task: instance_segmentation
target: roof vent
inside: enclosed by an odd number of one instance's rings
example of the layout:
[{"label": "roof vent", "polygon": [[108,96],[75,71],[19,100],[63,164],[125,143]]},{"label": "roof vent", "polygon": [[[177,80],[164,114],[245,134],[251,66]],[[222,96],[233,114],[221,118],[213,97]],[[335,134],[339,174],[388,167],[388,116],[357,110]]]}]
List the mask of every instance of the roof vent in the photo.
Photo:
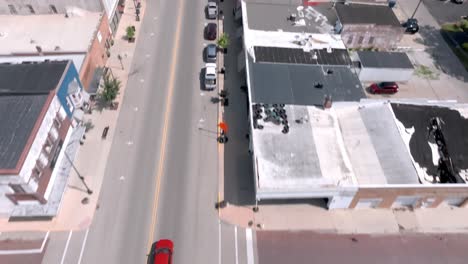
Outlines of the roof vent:
[{"label": "roof vent", "polygon": [[316,82],[314,85],[314,87],[318,89],[322,89],[323,88],[323,84],[319,82]]},{"label": "roof vent", "polygon": [[333,70],[332,69],[328,69],[327,68],[326,73],[329,75],[333,74]]},{"label": "roof vent", "polygon": [[314,50],[312,57],[312,59],[317,60],[318,56],[317,58],[317,54]]},{"label": "roof vent", "polygon": [[41,46],[36,46],[36,49],[39,54],[42,55],[42,50]]}]

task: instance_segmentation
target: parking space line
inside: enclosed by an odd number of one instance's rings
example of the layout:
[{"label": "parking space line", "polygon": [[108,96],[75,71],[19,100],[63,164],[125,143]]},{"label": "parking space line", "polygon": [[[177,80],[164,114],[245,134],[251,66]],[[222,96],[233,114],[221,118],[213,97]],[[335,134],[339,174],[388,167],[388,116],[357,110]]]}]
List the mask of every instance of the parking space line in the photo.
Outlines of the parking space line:
[{"label": "parking space line", "polygon": [[61,261],[60,263],[63,264],[67,253],[69,244],[73,233],[72,229],[69,233],[69,234],[64,250]]},{"label": "parking space line", "polygon": [[247,230],[246,228],[246,238],[247,256],[247,263],[250,264],[254,264],[253,248],[252,233],[252,229],[248,228]]},{"label": "parking space line", "polygon": [[237,226],[234,226],[234,230],[235,244],[235,264],[236,264],[240,263],[238,261],[238,243],[237,230]]},{"label": "parking space line", "polygon": [[221,264],[222,262],[222,254],[221,237],[221,222],[219,218],[218,219],[218,242],[219,240],[218,247],[218,263]]},{"label": "parking space line", "polygon": [[78,261],[78,262],[76,263],[81,264],[82,259],[86,243],[87,243],[87,239],[89,232],[89,227],[86,231],[85,235],[81,249]]}]

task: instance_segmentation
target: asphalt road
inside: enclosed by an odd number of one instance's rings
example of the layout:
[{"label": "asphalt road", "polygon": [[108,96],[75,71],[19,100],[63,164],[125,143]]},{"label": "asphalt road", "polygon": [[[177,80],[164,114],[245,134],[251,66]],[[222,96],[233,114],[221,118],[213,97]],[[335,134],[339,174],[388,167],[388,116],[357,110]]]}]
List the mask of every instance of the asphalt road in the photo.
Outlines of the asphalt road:
[{"label": "asphalt road", "polygon": [[403,236],[384,236],[319,234],[311,232],[257,232],[258,254],[258,264],[281,263],[292,263],[299,264],[322,263],[372,264],[376,263],[383,264],[399,264],[403,263],[426,264],[438,264],[442,263],[459,264],[467,263],[468,252],[466,250],[466,245],[468,241],[468,236],[455,234],[451,235],[415,235],[407,234]]},{"label": "asphalt road", "polygon": [[217,120],[217,106],[209,101],[217,92],[205,92],[200,89],[200,71],[203,66],[203,47],[207,42],[203,38],[205,0],[161,0],[148,2],[141,35],[138,40],[130,76],[117,125],[114,139],[99,200],[99,206],[90,229],[82,231],[53,233],[43,263],[146,263],[146,255],[152,242],[162,238],[173,239],[175,246],[174,263],[252,263],[252,256],[247,260],[247,247],[252,252],[252,244],[246,235],[246,231],[219,222],[215,208],[218,196],[216,124]]}]

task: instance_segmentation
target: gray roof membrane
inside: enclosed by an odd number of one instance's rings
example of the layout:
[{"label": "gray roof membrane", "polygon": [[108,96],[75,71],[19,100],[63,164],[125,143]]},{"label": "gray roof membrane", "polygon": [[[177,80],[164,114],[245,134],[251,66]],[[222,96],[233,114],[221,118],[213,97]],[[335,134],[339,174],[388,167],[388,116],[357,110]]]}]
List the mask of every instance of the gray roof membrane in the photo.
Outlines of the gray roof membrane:
[{"label": "gray roof membrane", "polygon": [[[299,0],[246,0],[246,9],[248,20],[248,27],[253,30],[276,31],[281,30],[287,32],[327,33],[333,32],[333,27],[337,20],[336,14],[332,8],[332,3],[327,2],[312,6],[303,6],[303,10],[301,14],[298,11],[298,7],[303,5],[303,2]],[[297,18],[296,21],[303,19],[305,24],[301,25],[290,20],[288,18],[291,14],[295,14]],[[303,17],[299,17],[302,13]]]},{"label": "gray roof membrane", "polygon": [[380,104],[378,105],[369,105],[360,109],[360,114],[370,137],[383,172],[388,184],[419,184],[419,178],[410,158],[409,153],[405,144],[400,135],[398,128],[395,123],[390,105],[386,104]]},{"label": "gray roof membrane", "polygon": [[398,52],[384,52],[362,51],[358,51],[357,53],[359,57],[362,67],[379,68],[388,68],[409,69],[413,69],[414,67],[406,53]]},{"label": "gray roof membrane", "polygon": [[333,101],[358,101],[365,96],[364,92],[360,83],[355,74],[354,75],[348,67],[299,65],[285,64],[257,63],[252,63],[250,67],[252,72],[251,76],[252,82],[252,102],[259,103],[281,103],[295,105],[322,105],[326,96],[331,96]]},{"label": "gray roof membrane", "polygon": [[355,4],[337,4],[335,7],[339,19],[342,24],[366,24],[387,25],[401,27],[401,25],[398,19],[391,8],[387,6],[379,5]]},{"label": "gray roof membrane", "polygon": [[0,65],[0,95],[5,94],[43,94],[55,89],[57,86],[63,74],[68,63],[68,61],[56,61],[50,62],[24,64]]},{"label": "gray roof membrane", "polygon": [[48,96],[46,95],[25,95],[23,96],[0,96],[0,165],[0,169],[11,169],[15,168],[31,132]]}]

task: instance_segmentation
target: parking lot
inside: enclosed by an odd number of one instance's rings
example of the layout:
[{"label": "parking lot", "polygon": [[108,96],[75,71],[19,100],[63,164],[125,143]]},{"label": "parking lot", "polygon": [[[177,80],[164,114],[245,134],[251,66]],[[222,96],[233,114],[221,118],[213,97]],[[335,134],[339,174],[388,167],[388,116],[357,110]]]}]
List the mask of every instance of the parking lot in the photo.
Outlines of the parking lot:
[{"label": "parking lot", "polygon": [[440,24],[455,22],[459,20],[462,15],[468,15],[468,2],[466,1],[462,4],[456,4],[449,0],[441,1],[443,0],[423,0],[424,5],[425,5],[431,14],[437,21]]}]

